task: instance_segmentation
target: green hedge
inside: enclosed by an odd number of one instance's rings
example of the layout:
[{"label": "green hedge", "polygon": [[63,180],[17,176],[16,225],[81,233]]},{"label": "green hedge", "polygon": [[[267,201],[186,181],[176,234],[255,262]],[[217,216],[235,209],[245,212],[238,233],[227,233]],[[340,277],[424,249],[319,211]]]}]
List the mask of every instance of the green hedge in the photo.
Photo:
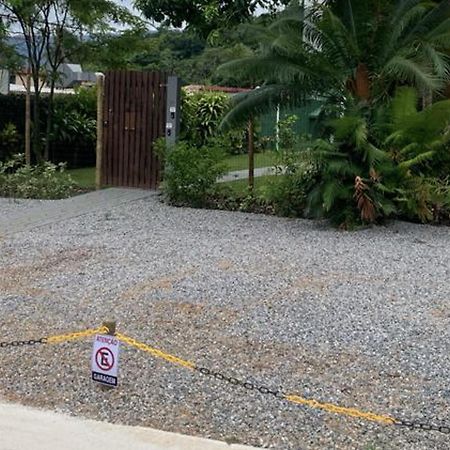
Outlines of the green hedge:
[{"label": "green hedge", "polygon": [[[87,167],[95,165],[95,131],[96,109],[96,96],[94,88],[82,88],[76,91],[75,95],[67,94],[55,96],[55,113],[50,156],[50,160],[55,163],[67,162],[69,168],[76,168]],[[0,161],[5,161],[14,153],[24,153],[25,107],[25,96],[21,94],[11,94],[9,95],[0,95]],[[48,96],[43,95],[41,99],[41,129],[45,131],[48,105]],[[17,129],[17,139],[13,139],[11,135],[11,123]],[[17,146],[14,152],[10,147]],[[6,136],[2,137],[7,129]]]}]

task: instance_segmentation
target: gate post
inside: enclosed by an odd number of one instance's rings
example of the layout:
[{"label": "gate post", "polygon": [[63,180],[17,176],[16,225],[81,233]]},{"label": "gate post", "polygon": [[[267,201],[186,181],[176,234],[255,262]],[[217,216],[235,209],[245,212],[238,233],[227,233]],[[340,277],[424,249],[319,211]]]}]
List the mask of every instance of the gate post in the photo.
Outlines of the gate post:
[{"label": "gate post", "polygon": [[96,73],[97,81],[96,79],[97,97],[97,128],[96,151],[96,169],[95,184],[97,190],[101,188],[102,178],[102,167],[103,145],[103,129],[104,127],[103,114],[104,80],[105,76],[101,73]]},{"label": "gate post", "polygon": [[173,146],[177,141],[180,129],[180,103],[181,81],[178,76],[169,76],[167,83],[167,97],[166,120],[166,141],[167,147]]}]

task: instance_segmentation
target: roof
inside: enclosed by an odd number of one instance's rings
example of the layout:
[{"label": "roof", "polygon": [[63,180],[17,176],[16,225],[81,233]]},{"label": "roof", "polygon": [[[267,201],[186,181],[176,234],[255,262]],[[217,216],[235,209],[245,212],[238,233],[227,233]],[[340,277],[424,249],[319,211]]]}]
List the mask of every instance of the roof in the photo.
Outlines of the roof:
[{"label": "roof", "polygon": [[[9,87],[9,92],[12,93],[26,93],[26,87],[21,84],[10,84]],[[55,88],[54,91],[55,95],[64,94],[74,94],[74,89],[66,88],[68,89],[63,89]],[[50,88],[45,86],[41,89],[41,93],[45,94],[49,94],[50,92]],[[35,87],[31,86],[31,92],[34,92],[34,88]]]}]

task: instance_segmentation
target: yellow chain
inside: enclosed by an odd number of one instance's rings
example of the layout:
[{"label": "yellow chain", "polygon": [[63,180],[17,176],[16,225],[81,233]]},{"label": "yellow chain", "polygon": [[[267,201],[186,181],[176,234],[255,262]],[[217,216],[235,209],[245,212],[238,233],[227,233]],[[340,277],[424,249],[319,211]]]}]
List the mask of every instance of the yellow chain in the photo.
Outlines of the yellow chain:
[{"label": "yellow chain", "polygon": [[367,420],[386,424],[391,425],[397,423],[397,420],[389,416],[381,415],[376,414],[368,412],[364,412],[354,408],[349,408],[343,407],[328,403],[322,403],[317,401],[313,399],[308,399],[301,397],[297,395],[286,395],[284,398],[288,401],[294,403],[303,405],[308,406],[315,409],[321,409],[330,412],[353,417],[360,418]]},{"label": "yellow chain", "polygon": [[[355,408],[349,408],[343,407],[329,403],[322,403],[313,399],[307,399],[294,394],[283,396],[286,401],[307,406],[311,408],[324,410],[328,412],[359,418],[389,425],[393,425],[399,422],[392,417],[385,415],[379,415],[374,413],[361,411]],[[188,361],[162,351],[121,333],[116,333],[115,337],[119,340],[131,346],[174,364],[184,367],[191,370],[195,370],[197,365],[192,362]],[[96,334],[102,334],[110,332],[105,325],[99,328],[59,335],[51,336],[47,338],[47,342],[51,344],[55,344],[92,336]]]},{"label": "yellow chain", "polygon": [[167,361],[172,363],[189,369],[194,370],[196,366],[195,364],[189,361],[181,359],[173,355],[169,354],[138,341],[137,340],[120,333],[116,333],[115,337],[121,341],[130,345],[138,349],[151,354],[156,357],[161,358]]},{"label": "yellow chain", "polygon": [[47,337],[46,342],[52,344],[56,344],[92,336],[96,334],[102,334],[108,332],[108,328],[104,326],[94,329],[88,329],[84,331],[68,333],[67,334],[57,335]]},{"label": "yellow chain", "polygon": [[[307,406],[316,409],[321,409],[329,412],[368,420],[391,425],[397,423],[395,419],[389,416],[380,415],[368,412],[364,412],[354,408],[347,408],[328,403],[322,403],[312,399],[308,399],[295,395],[285,395],[284,399],[290,402]],[[120,333],[116,333],[115,335],[119,340],[132,346],[138,349],[149,353],[156,357],[161,358],[171,363],[185,367],[192,370],[196,369],[196,365],[192,362],[181,359],[173,355],[164,352]]]}]

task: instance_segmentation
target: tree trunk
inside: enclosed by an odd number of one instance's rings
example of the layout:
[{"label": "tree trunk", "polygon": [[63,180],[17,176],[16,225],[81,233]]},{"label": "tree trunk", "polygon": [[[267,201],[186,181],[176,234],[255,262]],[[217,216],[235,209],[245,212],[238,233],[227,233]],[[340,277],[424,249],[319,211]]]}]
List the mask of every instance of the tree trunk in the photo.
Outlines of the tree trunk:
[{"label": "tree trunk", "polygon": [[50,87],[50,93],[48,99],[48,108],[46,129],[45,140],[44,158],[47,162],[50,158],[51,138],[53,124],[54,106],[54,99],[55,81],[52,76]]},{"label": "tree trunk", "polygon": [[250,118],[248,124],[248,160],[249,164],[248,179],[248,186],[251,191],[254,187],[254,125],[253,118]]},{"label": "tree trunk", "polygon": [[355,90],[355,94],[358,99],[368,101],[370,98],[370,81],[369,72],[366,64],[362,63],[359,63],[356,71]]},{"label": "tree trunk", "polygon": [[40,97],[39,88],[40,80],[38,75],[33,74],[34,93],[33,112],[33,148],[33,152],[38,162],[42,162],[41,140],[40,131]]},{"label": "tree trunk", "polygon": [[26,165],[31,165],[31,91],[31,79],[30,74],[28,69],[26,77],[26,100],[25,123],[25,157]]}]

